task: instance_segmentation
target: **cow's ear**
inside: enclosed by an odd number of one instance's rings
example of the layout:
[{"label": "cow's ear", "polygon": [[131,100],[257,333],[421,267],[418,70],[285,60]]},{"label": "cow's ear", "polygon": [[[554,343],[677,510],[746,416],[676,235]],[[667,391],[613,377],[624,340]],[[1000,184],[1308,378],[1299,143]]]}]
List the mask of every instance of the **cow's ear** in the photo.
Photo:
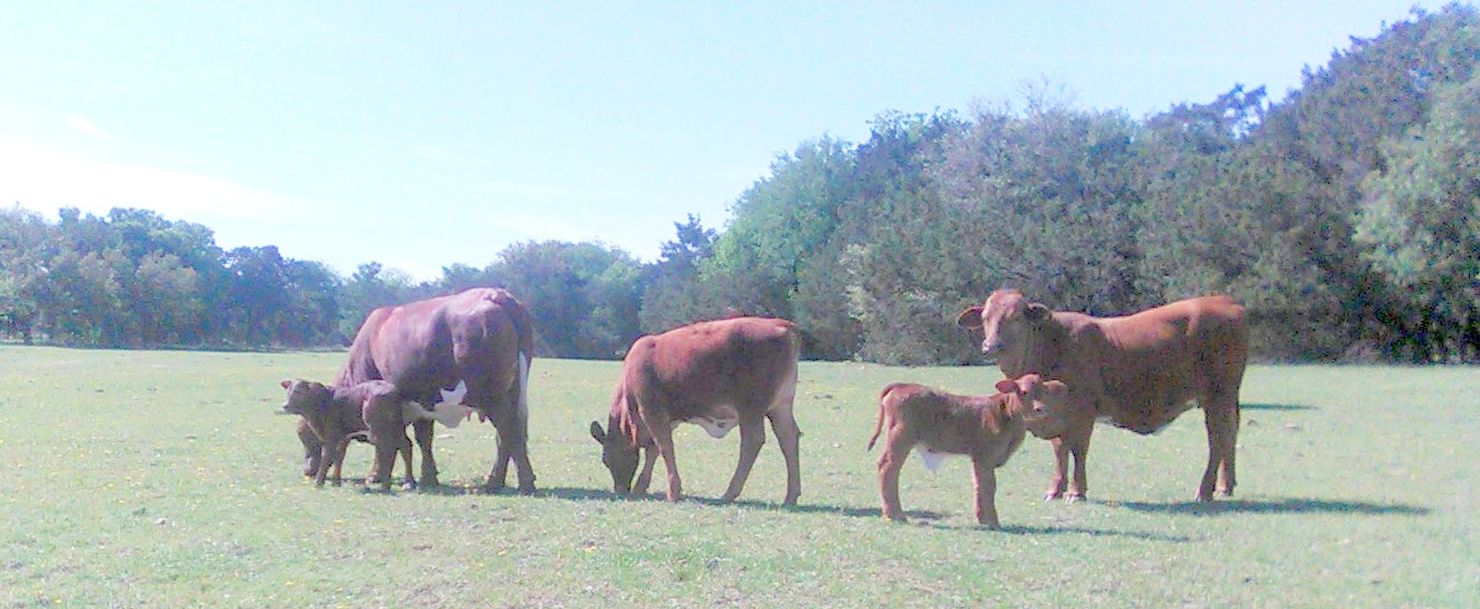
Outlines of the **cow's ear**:
[{"label": "cow's ear", "polygon": [[1040,322],[1049,318],[1052,312],[1044,305],[1040,303],[1031,303],[1026,307],[1025,314],[1027,319],[1033,322]]},{"label": "cow's ear", "polygon": [[957,324],[963,327],[972,328],[979,328],[983,326],[981,316],[984,309],[980,306],[973,306],[962,311],[957,318]]},{"label": "cow's ear", "polygon": [[1016,381],[1008,379],[1004,379],[997,382],[994,388],[1000,393],[1018,393],[1019,387]]},{"label": "cow's ear", "polygon": [[597,421],[592,421],[590,425],[590,434],[597,442],[604,445],[605,443],[606,435],[601,426]]},{"label": "cow's ear", "polygon": [[292,380],[285,379],[280,382],[281,387],[284,389],[288,389],[292,383]]}]

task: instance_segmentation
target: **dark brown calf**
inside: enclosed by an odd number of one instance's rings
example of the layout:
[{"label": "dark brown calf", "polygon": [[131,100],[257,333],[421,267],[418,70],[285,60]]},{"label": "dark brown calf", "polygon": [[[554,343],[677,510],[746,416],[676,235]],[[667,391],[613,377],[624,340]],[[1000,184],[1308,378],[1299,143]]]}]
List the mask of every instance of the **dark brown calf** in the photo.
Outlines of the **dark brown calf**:
[{"label": "dark brown calf", "polygon": [[1057,437],[1066,428],[1067,387],[1060,381],[1042,381],[1034,374],[1015,380],[1003,380],[995,386],[1000,393],[990,396],[966,396],[947,393],[916,384],[897,383],[886,386],[881,395],[876,429],[867,446],[871,449],[881,432],[887,431],[883,453],[877,463],[884,517],[898,522],[906,519],[900,504],[898,489],[900,468],[911,450],[920,446],[928,468],[933,469],[934,455],[941,453],[970,456],[974,465],[975,513],[978,522],[996,530],[1000,526],[994,500],[996,468],[1002,466],[1021,444],[1027,430],[1044,439]]},{"label": "dark brown calf", "polygon": [[[363,411],[372,404],[380,403],[391,404],[399,411],[403,400],[397,394],[394,386],[384,381],[373,381],[345,388],[332,388],[318,382],[297,379],[281,381],[281,385],[288,393],[282,408],[284,412],[301,416],[297,435],[305,448],[305,475],[314,477],[317,485],[322,486],[333,467],[333,484],[341,483],[344,456],[350,440],[372,441],[370,430],[363,417]],[[410,443],[403,432],[404,447],[401,451],[406,467],[407,483],[413,484]],[[379,478],[388,485],[394,461],[372,469],[371,478]]]}]

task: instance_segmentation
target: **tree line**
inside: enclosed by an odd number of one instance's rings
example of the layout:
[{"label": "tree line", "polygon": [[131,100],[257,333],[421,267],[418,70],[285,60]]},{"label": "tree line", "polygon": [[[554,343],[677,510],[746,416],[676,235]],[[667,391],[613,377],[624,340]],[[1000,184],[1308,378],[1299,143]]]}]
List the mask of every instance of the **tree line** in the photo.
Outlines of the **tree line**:
[{"label": "tree line", "polygon": [[1202,293],[1229,293],[1247,306],[1257,356],[1283,360],[1480,361],[1480,71],[1480,20],[1472,7],[1451,5],[1436,13],[1417,12],[1303,72],[1301,88],[1274,102],[1263,88],[1236,87],[1206,103],[1182,103],[1138,121],[1120,111],[1084,110],[1041,90],[1015,104],[984,104],[968,112],[882,113],[873,120],[868,140],[855,144],[824,135],[775,158],[768,173],[738,197],[722,231],[689,215],[651,263],[603,243],[527,242],[507,247],[483,268],[454,263],[435,281],[420,282],[371,261],[344,278],[317,262],[284,258],[273,246],[221,249],[208,228],[138,209],[115,209],[101,217],[64,208],[55,224],[17,206],[0,212],[0,333],[29,341],[108,346],[300,347],[343,344],[371,308],[481,285],[507,286],[532,308],[544,356],[616,358],[636,336],[700,319],[745,313],[787,316],[804,329],[808,357],[913,364],[972,362],[975,343],[953,324],[956,313],[997,287],[1012,286],[1056,308],[1111,316]]}]

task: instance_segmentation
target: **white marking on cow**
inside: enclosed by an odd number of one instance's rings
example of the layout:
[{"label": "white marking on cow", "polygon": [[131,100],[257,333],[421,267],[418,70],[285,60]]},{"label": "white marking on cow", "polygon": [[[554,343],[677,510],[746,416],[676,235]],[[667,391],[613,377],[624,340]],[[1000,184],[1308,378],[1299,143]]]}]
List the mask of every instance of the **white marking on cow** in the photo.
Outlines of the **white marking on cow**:
[{"label": "white marking on cow", "polygon": [[923,445],[918,445],[915,450],[921,458],[924,465],[927,470],[932,473],[936,472],[943,461],[948,457],[953,455],[949,453],[941,453],[932,451]]},{"label": "white marking on cow", "polygon": [[738,425],[738,416],[726,418],[717,418],[702,416],[686,420],[686,422],[701,426],[713,439],[720,439],[724,437]]},{"label": "white marking on cow", "polygon": [[403,404],[403,421],[410,422],[421,420],[435,420],[450,428],[455,428],[464,420],[473,409],[465,405],[449,402],[438,402],[432,410],[428,410],[418,403],[406,400]]},{"label": "white marking on cow", "polygon": [[448,390],[439,388],[440,396],[436,403],[440,403],[463,404],[467,391],[467,386],[465,381],[460,380],[453,390]]}]

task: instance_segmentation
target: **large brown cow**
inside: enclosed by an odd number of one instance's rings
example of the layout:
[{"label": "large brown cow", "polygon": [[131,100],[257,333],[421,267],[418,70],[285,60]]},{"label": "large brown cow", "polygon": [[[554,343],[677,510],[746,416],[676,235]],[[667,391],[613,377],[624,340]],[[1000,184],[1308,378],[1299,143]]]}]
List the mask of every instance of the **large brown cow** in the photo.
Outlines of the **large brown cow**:
[{"label": "large brown cow", "polygon": [[883,517],[896,521],[906,520],[899,498],[899,476],[901,468],[910,451],[918,447],[929,470],[934,470],[942,454],[968,455],[972,460],[976,519],[994,530],[1000,527],[994,499],[996,485],[995,470],[1005,464],[1022,443],[1026,430],[1041,438],[1053,438],[1063,433],[1066,424],[1067,390],[1063,382],[1043,381],[1036,375],[1026,375],[1016,381],[1004,380],[997,383],[998,393],[991,396],[967,396],[948,393],[913,383],[890,383],[881,393],[876,428],[867,445],[871,450],[882,432],[887,438],[878,464]]},{"label": "large brown cow", "polygon": [[1056,461],[1055,475],[1045,498],[1064,497],[1068,456],[1074,456],[1074,477],[1068,484],[1067,500],[1082,499],[1087,489],[1085,460],[1096,417],[1140,434],[1150,434],[1163,428],[1197,401],[1204,411],[1209,447],[1208,464],[1196,495],[1198,501],[1212,501],[1215,490],[1228,497],[1235,488],[1235,450],[1239,421],[1238,394],[1248,355],[1248,341],[1243,308],[1225,295],[1187,299],[1124,317],[1098,318],[1075,312],[1053,312],[1040,303],[1030,303],[1017,290],[996,290],[981,305],[968,308],[957,319],[961,326],[983,329],[982,353],[996,359],[1002,372],[1013,379],[1032,373],[1063,381],[1071,388],[1071,422],[1065,434],[1053,442]]},{"label": "large brown cow", "polygon": [[[701,424],[713,438],[721,438],[738,425],[741,445],[738,466],[721,501],[732,501],[740,494],[764,440],[764,418],[769,418],[787,467],[787,487],[784,504],[794,505],[800,493],[798,446],[800,433],[793,415],[800,341],[793,323],[778,319],[743,317],[698,323],[638,339],[627,353],[605,431],[593,420],[589,432],[603,447],[602,459],[612,475],[616,494],[646,494],[655,463],[654,450],[663,458],[668,477],[667,500],[676,501],[681,497],[681,483],[675,461],[672,433],[677,422]],[[639,449],[646,449],[645,464],[634,488],[631,482],[638,465]]]},{"label": "large brown cow", "polygon": [[[393,383],[403,398],[429,407],[438,403],[449,389],[466,393],[462,400],[495,426],[498,433],[497,455],[486,484],[491,490],[504,487],[509,463],[516,465],[520,493],[533,493],[535,477],[527,455],[528,377],[533,351],[533,328],[529,313],[511,294],[499,289],[477,288],[454,294],[371,311],[350,347],[349,360],[333,385],[352,386],[370,380],[384,379]],[[434,486],[439,482],[432,452],[433,428],[430,419],[412,422],[422,458],[421,477],[423,485]],[[366,417],[372,433],[385,438],[405,438],[398,429],[407,422],[393,417]],[[377,471],[389,473],[396,451],[395,442],[382,442],[376,446]]]}]

